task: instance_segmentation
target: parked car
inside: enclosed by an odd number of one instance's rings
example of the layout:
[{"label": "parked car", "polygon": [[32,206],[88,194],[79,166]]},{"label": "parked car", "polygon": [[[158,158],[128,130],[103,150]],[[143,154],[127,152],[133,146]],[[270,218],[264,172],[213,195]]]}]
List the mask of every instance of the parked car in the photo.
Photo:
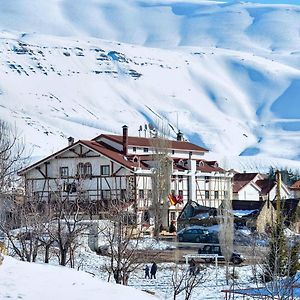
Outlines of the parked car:
[{"label": "parked car", "polygon": [[215,235],[211,233],[207,230],[203,228],[187,228],[182,230],[177,233],[177,238],[179,242],[183,242],[200,243],[213,243],[217,242],[217,239]]},{"label": "parked car", "polygon": [[[221,251],[221,247],[218,245],[205,245],[201,248],[199,248],[198,253],[199,254],[214,254],[218,255],[218,260],[222,261],[222,260],[224,261],[225,259]],[[241,264],[244,260],[243,256],[240,254],[234,251],[235,252],[232,252],[230,261],[234,264]],[[205,258],[206,263],[207,262],[211,262],[214,261],[214,258]]]}]

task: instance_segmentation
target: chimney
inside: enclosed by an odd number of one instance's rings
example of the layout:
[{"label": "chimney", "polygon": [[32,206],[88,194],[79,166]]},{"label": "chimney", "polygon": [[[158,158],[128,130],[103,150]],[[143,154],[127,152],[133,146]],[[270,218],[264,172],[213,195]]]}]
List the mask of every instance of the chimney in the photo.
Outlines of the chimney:
[{"label": "chimney", "polygon": [[177,141],[182,141],[183,137],[183,135],[180,130],[179,130],[177,134]]},{"label": "chimney", "polygon": [[70,146],[74,144],[74,138],[70,136],[68,139],[68,145]]},{"label": "chimney", "polygon": [[128,153],[128,128],[125,124],[123,127],[122,125],[123,131],[123,154],[126,156]]}]

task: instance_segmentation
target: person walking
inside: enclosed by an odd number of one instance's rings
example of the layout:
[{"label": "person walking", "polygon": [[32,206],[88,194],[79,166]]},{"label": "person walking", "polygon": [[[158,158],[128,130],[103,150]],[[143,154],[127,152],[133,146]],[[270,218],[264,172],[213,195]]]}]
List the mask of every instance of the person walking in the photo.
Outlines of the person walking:
[{"label": "person walking", "polygon": [[154,261],[151,267],[150,274],[151,272],[151,280],[152,278],[156,279],[157,266],[155,262]]},{"label": "person walking", "polygon": [[148,279],[146,278],[150,279],[150,275],[149,272],[150,270],[148,265],[145,265],[145,268],[143,269],[145,272],[145,279]]},{"label": "person walking", "polygon": [[193,260],[193,257],[189,263],[189,275],[195,275],[196,267],[196,263],[194,259]]}]

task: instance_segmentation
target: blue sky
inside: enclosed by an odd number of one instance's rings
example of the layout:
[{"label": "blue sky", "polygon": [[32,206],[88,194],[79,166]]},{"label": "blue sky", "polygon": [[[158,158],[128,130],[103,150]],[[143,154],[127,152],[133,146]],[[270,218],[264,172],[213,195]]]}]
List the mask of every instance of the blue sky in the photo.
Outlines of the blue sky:
[{"label": "blue sky", "polygon": [[[251,2],[267,4],[295,4],[300,5],[300,0],[242,0],[240,1],[246,2]],[[229,2],[236,2],[234,0],[222,0],[220,1]],[[236,0],[237,3],[239,0]]]}]

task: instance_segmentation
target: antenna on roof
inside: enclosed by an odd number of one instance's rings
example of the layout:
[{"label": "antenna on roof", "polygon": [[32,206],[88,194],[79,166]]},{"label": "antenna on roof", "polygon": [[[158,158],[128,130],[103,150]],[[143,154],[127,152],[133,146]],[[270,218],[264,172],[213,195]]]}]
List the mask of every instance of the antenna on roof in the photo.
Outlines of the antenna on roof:
[{"label": "antenna on roof", "polygon": [[141,132],[143,129],[142,130],[142,125],[140,125],[138,130],[139,134],[139,137],[141,137]]},{"label": "antenna on roof", "polygon": [[146,123],[144,126],[144,134],[146,138],[146,133],[148,129],[148,127]]}]

